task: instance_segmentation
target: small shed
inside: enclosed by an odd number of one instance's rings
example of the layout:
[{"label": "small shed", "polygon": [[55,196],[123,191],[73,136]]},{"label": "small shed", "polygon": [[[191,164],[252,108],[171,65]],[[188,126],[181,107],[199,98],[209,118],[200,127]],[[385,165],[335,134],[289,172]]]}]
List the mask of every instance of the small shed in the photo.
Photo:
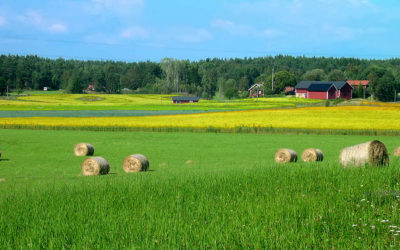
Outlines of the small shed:
[{"label": "small shed", "polygon": [[179,96],[174,96],[176,97],[172,97],[172,100],[174,104],[189,103],[196,103],[198,102],[200,98],[199,97],[195,97]]}]

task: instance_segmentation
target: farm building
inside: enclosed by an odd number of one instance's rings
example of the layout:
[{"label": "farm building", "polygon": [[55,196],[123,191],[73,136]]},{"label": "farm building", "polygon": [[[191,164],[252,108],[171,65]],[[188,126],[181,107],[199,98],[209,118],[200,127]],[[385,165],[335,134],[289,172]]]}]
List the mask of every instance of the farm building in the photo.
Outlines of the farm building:
[{"label": "farm building", "polygon": [[286,86],[284,90],[284,93],[287,95],[294,95],[295,93],[295,88],[290,86]]},{"label": "farm building", "polygon": [[327,82],[317,81],[302,81],[295,86],[296,97],[310,99],[320,99],[324,100],[333,99],[340,99],[338,98],[348,99],[348,100],[352,98],[352,92],[353,88],[348,82],[344,81],[331,81]]},{"label": "farm building", "polygon": [[347,82],[352,86],[354,87],[352,88],[360,88],[358,87],[363,86],[364,89],[368,88],[368,86],[370,81],[368,80],[348,80]]},{"label": "farm building", "polygon": [[191,103],[198,102],[200,98],[198,97],[191,97],[179,96],[175,96],[177,97],[172,97],[173,102],[174,104],[187,103]]},{"label": "farm building", "polygon": [[255,97],[264,96],[264,90],[263,88],[264,82],[260,83],[257,83],[252,85],[248,90],[250,92],[250,96],[253,98]]}]

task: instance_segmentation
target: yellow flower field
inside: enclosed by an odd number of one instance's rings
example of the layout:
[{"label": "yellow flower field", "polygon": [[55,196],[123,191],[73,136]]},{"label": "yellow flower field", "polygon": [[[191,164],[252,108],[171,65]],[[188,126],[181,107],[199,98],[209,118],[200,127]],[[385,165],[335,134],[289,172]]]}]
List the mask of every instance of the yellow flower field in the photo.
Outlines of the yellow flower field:
[{"label": "yellow flower field", "polygon": [[180,128],[205,128],[209,127],[222,128],[253,127],[293,128],[310,129],[354,129],[361,130],[365,129],[372,130],[400,130],[400,107],[351,106],[344,106],[342,107],[316,107],[289,109],[258,110],[208,113],[179,115],[152,116],[132,117],[102,117],[80,118],[39,117],[25,118],[0,118],[0,125],[48,126],[75,127],[126,127],[149,128],[177,127]]}]

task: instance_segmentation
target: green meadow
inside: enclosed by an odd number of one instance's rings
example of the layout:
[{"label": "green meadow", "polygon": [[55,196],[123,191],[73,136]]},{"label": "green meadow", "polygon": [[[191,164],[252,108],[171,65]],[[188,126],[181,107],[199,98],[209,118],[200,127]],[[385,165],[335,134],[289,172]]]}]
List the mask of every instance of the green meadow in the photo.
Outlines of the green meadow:
[{"label": "green meadow", "polygon": [[[389,166],[376,168],[368,167],[343,169],[338,162],[339,151],[344,147],[374,139],[378,139],[385,143],[390,153],[400,144],[398,137],[382,136],[259,134],[121,132],[17,130],[0,129],[0,150],[2,154],[0,164],[0,245],[2,249],[35,249],[42,248],[61,249],[109,248],[114,249],[130,248],[371,248],[400,248],[400,160],[391,156]],[[110,174],[105,176],[82,177],[80,166],[85,158],[73,156],[73,146],[79,142],[89,142],[95,146],[95,156],[104,156],[109,162],[111,167]],[[325,160],[320,163],[295,163],[279,165],[274,162],[274,152],[281,147],[292,148],[299,154],[308,147],[318,147],[324,152]],[[124,173],[122,169],[123,157],[136,153],[141,153],[147,156],[150,162],[150,171],[131,174]]]}]

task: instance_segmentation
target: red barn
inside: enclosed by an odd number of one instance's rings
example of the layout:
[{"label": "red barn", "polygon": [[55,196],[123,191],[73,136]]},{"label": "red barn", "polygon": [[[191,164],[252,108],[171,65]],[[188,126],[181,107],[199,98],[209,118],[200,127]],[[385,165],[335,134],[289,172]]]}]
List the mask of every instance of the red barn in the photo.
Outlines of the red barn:
[{"label": "red barn", "polygon": [[191,103],[198,102],[200,98],[198,97],[191,97],[179,96],[175,96],[177,97],[172,97],[173,102],[174,104],[187,103]]},{"label": "red barn", "polygon": [[337,90],[335,86],[332,84],[312,84],[307,90],[307,98],[310,99],[320,99],[325,100],[332,99],[336,99],[336,94]]},{"label": "red barn", "polygon": [[353,88],[348,82],[338,81],[325,82],[319,81],[302,81],[295,86],[296,97],[310,99],[320,99],[324,100],[333,99],[337,99],[341,98],[346,99],[352,99],[352,92]]}]

